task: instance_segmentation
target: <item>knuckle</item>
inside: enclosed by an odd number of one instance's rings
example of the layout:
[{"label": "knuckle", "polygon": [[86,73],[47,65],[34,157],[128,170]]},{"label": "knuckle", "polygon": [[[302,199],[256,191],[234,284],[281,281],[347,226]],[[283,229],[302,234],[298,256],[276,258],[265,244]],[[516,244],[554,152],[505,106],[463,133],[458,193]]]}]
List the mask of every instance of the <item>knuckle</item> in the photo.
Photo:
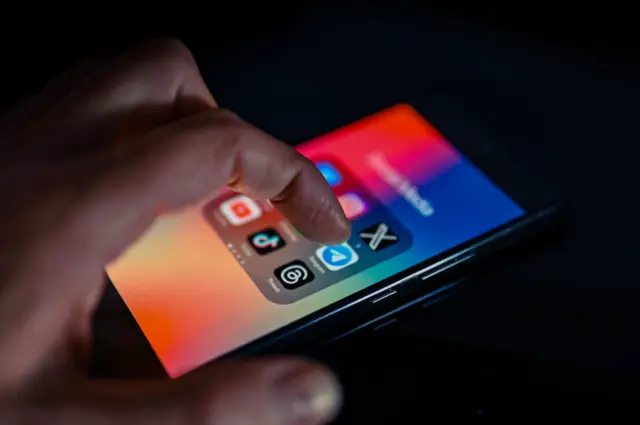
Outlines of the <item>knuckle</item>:
[{"label": "knuckle", "polygon": [[[229,149],[237,147],[244,141],[252,138],[255,134],[255,129],[232,112],[228,110],[215,108],[209,111],[202,117],[204,125],[214,130],[220,142],[219,144],[221,148]],[[235,151],[229,150],[227,152],[230,156]]]},{"label": "knuckle", "polygon": [[290,154],[292,158],[290,159],[298,163],[301,171],[305,171],[317,177],[322,177],[321,173],[320,173],[315,164],[312,160],[301,154],[296,150],[292,149]]},{"label": "knuckle", "polygon": [[181,41],[177,39],[168,37],[158,37],[160,38],[155,38],[148,41],[145,46],[146,50],[151,56],[172,62],[194,64],[195,62],[194,58],[189,48]]},{"label": "knuckle", "polygon": [[192,124],[196,132],[205,129],[209,129],[218,133],[222,136],[228,133],[242,133],[253,128],[234,113],[228,110],[217,108],[212,108],[192,117]]},{"label": "knuckle", "polygon": [[235,127],[239,125],[246,125],[242,119],[234,112],[227,109],[221,108],[216,108],[211,111],[213,118],[221,124]]},{"label": "knuckle", "polygon": [[289,180],[297,179],[305,184],[312,183],[323,180],[323,178],[312,161],[294,149],[292,149],[287,153],[287,157],[285,163],[287,166],[285,171]]},{"label": "knuckle", "polygon": [[148,41],[141,45],[134,53],[137,62],[148,65],[153,65],[156,71],[156,75],[160,75],[175,83],[181,83],[186,75],[192,75],[198,72],[196,62],[191,52],[187,46],[179,40],[171,38],[155,38]]}]

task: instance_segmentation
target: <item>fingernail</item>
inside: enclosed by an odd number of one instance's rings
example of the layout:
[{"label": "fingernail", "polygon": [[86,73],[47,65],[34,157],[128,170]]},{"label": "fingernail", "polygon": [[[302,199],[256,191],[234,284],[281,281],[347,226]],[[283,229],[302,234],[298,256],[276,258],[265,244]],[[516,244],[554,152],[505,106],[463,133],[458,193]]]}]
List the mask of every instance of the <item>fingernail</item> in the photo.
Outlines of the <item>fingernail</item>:
[{"label": "fingernail", "polygon": [[307,366],[286,375],[277,382],[283,410],[283,415],[288,419],[288,423],[321,423],[333,419],[339,410],[342,399],[340,386],[335,378],[328,372],[318,368]]}]

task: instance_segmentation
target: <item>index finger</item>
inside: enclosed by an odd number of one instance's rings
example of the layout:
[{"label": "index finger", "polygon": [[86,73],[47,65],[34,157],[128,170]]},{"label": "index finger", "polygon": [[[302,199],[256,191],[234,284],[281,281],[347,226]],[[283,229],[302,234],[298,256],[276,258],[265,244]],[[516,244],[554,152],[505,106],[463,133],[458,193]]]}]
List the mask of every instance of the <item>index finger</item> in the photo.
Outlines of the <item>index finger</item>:
[{"label": "index finger", "polygon": [[[30,144],[31,154],[46,156],[53,154],[64,156],[97,151],[116,137],[125,134],[135,136],[172,121],[217,106],[200,73],[196,61],[187,47],[178,41],[170,39],[153,39],[141,44],[113,59],[106,60],[82,78],[70,79],[76,83],[67,88],[69,77],[64,85],[68,92],[54,89],[55,94],[48,94],[55,102],[55,108],[48,108],[21,136],[21,144]],[[42,135],[47,135],[47,144],[40,143]]]},{"label": "index finger", "polygon": [[114,258],[148,227],[156,216],[158,209],[174,211],[199,202],[226,186],[256,199],[268,199],[305,237],[326,244],[334,244],[346,240],[350,233],[350,224],[332,190],[314,164],[295,150],[222,109],[213,109],[160,128],[129,144],[131,150],[114,157],[106,158],[106,169],[87,190],[80,225],[85,227],[80,231],[92,241],[108,242],[109,260]]}]

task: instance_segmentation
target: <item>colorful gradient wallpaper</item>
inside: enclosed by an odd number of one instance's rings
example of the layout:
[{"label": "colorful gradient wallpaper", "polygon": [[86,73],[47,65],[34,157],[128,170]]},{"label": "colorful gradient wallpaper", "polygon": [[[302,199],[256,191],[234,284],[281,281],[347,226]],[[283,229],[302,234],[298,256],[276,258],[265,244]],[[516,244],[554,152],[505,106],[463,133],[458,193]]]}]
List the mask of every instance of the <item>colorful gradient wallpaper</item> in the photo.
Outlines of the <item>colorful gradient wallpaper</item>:
[{"label": "colorful gradient wallpaper", "polygon": [[227,190],[180,213],[160,217],[146,235],[106,270],[170,377],[177,377],[237,348],[445,251],[523,215],[524,211],[464,157],[436,130],[409,105],[398,105],[301,145],[298,150],[315,162],[333,188],[353,223],[353,234],[345,246],[321,247],[302,238],[268,202],[251,200]]}]

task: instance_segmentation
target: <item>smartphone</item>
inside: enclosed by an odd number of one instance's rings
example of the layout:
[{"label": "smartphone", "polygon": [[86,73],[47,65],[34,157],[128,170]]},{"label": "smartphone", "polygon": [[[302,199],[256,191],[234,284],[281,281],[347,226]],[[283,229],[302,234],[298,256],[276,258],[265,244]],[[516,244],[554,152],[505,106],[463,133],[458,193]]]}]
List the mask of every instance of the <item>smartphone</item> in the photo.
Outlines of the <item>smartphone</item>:
[{"label": "smartphone", "polygon": [[402,103],[297,146],[298,151],[313,161],[332,187],[353,227],[349,241],[335,246],[322,246],[307,240],[266,200],[256,200],[227,189],[177,214],[160,217],[144,237],[107,269],[108,275],[170,377],[178,377],[220,357],[263,351],[273,348],[318,343],[334,338],[399,308],[441,293],[458,281],[465,265],[477,263],[555,222],[562,207],[550,187],[529,174],[485,140],[468,141],[464,151],[449,140],[466,137],[463,123],[455,123],[442,133],[413,107]]}]

